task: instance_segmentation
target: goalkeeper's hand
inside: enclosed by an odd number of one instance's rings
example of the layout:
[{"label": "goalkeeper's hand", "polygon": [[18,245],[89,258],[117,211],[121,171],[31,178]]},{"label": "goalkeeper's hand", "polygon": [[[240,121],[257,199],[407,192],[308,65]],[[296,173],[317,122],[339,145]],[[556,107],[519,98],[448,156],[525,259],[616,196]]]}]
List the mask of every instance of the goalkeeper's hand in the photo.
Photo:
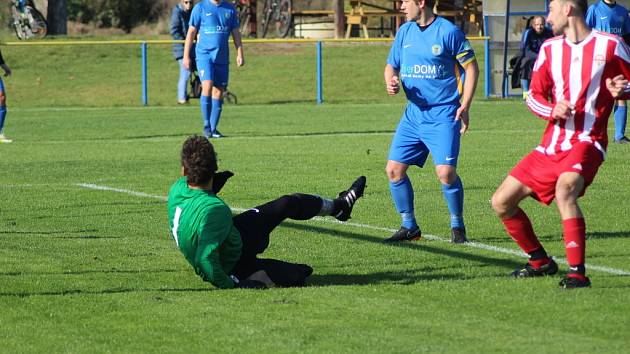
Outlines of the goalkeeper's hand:
[{"label": "goalkeeper's hand", "polygon": [[212,183],[212,190],[214,194],[218,194],[229,178],[233,176],[234,174],[233,172],[229,171],[221,171],[223,172],[218,172],[214,175]]}]

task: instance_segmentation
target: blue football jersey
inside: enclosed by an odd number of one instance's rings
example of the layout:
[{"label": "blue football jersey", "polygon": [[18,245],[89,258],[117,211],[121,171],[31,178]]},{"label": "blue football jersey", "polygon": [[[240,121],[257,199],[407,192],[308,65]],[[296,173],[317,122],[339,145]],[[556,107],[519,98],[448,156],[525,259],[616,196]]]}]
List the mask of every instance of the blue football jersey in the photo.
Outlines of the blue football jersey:
[{"label": "blue football jersey", "polygon": [[630,33],[630,19],[628,16],[628,10],[621,5],[617,4],[611,7],[600,0],[596,3],[591,5],[588,9],[586,16],[586,23],[592,28],[602,31],[620,36]]},{"label": "blue football jersey", "polygon": [[209,0],[201,0],[203,1],[195,5],[192,11],[189,25],[195,28],[198,32],[198,40],[195,52],[197,60],[209,59],[217,64],[228,64],[229,60],[229,50],[228,39],[233,29],[240,27],[238,18],[238,14],[234,6],[226,1],[222,0],[217,6]]},{"label": "blue football jersey", "polygon": [[400,27],[390,51],[387,63],[399,72],[402,85],[408,100],[420,107],[427,107],[445,104],[458,104],[463,87],[463,67],[475,59],[474,51],[462,31],[448,20],[437,16],[429,26],[423,29],[414,21],[409,22]]}]

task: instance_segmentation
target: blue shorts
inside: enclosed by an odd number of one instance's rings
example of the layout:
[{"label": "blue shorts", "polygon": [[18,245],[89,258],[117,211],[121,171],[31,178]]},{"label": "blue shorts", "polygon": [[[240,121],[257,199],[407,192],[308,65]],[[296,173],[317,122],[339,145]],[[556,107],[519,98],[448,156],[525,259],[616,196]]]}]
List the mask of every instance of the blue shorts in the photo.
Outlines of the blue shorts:
[{"label": "blue shorts", "polygon": [[421,108],[413,104],[408,104],[395,133],[391,145],[388,159],[409,165],[424,166],[430,152],[435,165],[449,165],[456,166],[460,147],[460,135],[461,122],[454,119],[459,105],[443,105],[431,107]]},{"label": "blue shorts", "polygon": [[212,81],[214,86],[226,89],[228,85],[229,73],[229,64],[214,64],[211,60],[207,59],[197,59],[196,62],[197,68],[199,75],[201,81]]}]

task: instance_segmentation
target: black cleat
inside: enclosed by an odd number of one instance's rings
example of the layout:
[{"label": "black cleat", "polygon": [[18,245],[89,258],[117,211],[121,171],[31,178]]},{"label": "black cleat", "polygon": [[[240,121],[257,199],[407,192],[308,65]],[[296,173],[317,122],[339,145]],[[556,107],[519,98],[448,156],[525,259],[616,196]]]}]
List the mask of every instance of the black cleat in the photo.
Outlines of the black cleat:
[{"label": "black cleat", "polygon": [[465,228],[461,227],[455,227],[451,229],[451,243],[455,243],[459,244],[463,243],[467,243],[468,241],[466,237],[466,232]]},{"label": "black cleat", "polygon": [[534,277],[550,275],[556,274],[558,270],[558,265],[551,257],[549,263],[538,268],[533,267],[531,264],[527,263],[522,269],[518,269],[511,273],[511,276],[518,278]]},{"label": "black cleat", "polygon": [[623,136],[623,137],[617,140],[614,141],[617,143],[622,144],[626,144],[630,143],[630,139],[629,139],[625,136]]},{"label": "black cleat", "polygon": [[337,214],[333,215],[337,220],[342,221],[346,221],[349,219],[354,205],[359,198],[362,197],[366,186],[366,176],[361,176],[355,180],[348,190],[339,193],[338,198],[335,200],[340,202],[340,210]]},{"label": "black cleat", "polygon": [[591,287],[591,283],[589,278],[584,276],[583,279],[580,277],[573,277],[569,275],[566,276],[566,277],[559,282],[559,286],[563,288],[564,289],[569,289],[580,288]]},{"label": "black cleat", "polygon": [[391,243],[403,241],[410,241],[419,240],[421,237],[421,231],[419,227],[417,227],[414,229],[409,229],[401,226],[401,228],[397,231],[389,238],[383,240],[384,243]]}]

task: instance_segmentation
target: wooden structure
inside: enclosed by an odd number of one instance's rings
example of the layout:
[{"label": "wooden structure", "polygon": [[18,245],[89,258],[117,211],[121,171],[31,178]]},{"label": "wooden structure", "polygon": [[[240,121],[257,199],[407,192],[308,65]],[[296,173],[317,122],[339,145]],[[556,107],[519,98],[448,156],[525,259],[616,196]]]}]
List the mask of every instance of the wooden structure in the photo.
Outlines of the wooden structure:
[{"label": "wooden structure", "polygon": [[473,25],[475,34],[479,35],[483,35],[482,4],[482,0],[436,0],[433,10],[437,15],[448,18],[460,26],[464,32],[472,32],[468,29]]},{"label": "wooden structure", "polygon": [[[368,39],[369,37],[370,24],[374,25],[374,21],[370,21],[371,18],[380,18],[382,23],[384,19],[389,19],[392,35],[404,21],[404,15],[400,11],[400,0],[334,0],[323,3],[315,3],[306,0],[302,3],[298,0],[294,0],[294,16],[332,16],[335,21],[335,38],[350,37],[354,26],[358,26],[360,35]],[[458,25],[468,34],[483,35],[482,0],[435,0],[434,13],[447,18]],[[325,9],[315,9],[311,8],[319,5]],[[345,27],[345,35],[342,33]]]}]

